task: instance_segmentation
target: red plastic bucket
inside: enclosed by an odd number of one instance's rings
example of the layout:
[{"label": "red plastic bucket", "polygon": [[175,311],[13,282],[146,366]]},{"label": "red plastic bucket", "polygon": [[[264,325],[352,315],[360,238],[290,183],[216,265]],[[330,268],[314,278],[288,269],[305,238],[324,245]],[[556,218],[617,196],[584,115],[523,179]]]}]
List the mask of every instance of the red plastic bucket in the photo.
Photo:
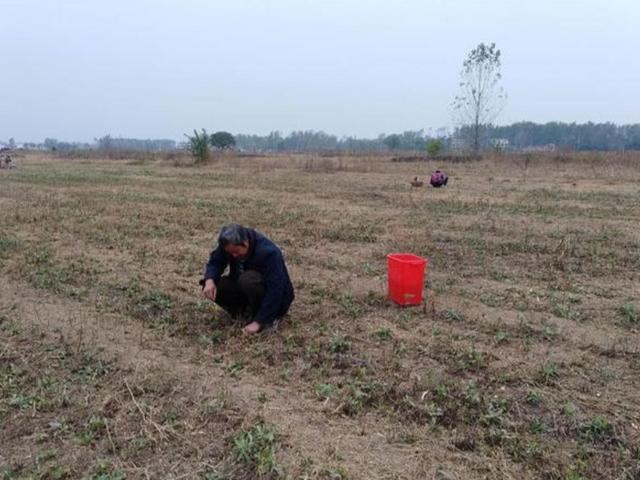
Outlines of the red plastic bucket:
[{"label": "red plastic bucket", "polygon": [[428,259],[420,257],[416,255],[404,253],[387,254],[388,278],[388,287],[389,297],[396,303],[403,306],[412,305],[419,305],[422,301],[425,272],[428,263]]}]

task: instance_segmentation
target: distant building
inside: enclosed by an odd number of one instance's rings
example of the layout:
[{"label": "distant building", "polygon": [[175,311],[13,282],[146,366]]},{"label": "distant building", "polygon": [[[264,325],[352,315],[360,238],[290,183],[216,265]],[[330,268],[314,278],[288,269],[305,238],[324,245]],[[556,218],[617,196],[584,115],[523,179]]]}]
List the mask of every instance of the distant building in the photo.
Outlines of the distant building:
[{"label": "distant building", "polygon": [[550,144],[540,145],[535,145],[524,147],[520,150],[523,152],[527,153],[546,152],[553,152],[557,150],[557,146],[552,143],[548,143]]},{"label": "distant building", "polygon": [[500,151],[504,151],[508,149],[510,144],[509,140],[504,138],[495,138],[497,139],[492,139],[490,142],[493,149]]}]

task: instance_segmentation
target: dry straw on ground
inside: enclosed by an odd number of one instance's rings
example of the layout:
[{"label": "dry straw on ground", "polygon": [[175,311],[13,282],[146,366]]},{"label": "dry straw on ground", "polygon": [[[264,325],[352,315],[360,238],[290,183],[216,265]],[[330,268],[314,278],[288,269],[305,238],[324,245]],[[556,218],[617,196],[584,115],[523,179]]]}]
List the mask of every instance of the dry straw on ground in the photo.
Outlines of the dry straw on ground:
[{"label": "dry straw on ground", "polygon": [[[307,156],[219,157],[206,166],[192,167],[186,158],[68,158],[29,154],[19,160],[19,169],[0,173],[0,470],[4,478],[271,478],[316,479],[517,478],[522,479],[637,478],[639,459],[640,281],[640,156],[630,153],[497,157],[470,163],[394,162],[383,156]],[[227,317],[199,297],[197,281],[220,224],[232,221],[248,224],[267,233],[283,247],[298,294],[289,318],[278,332],[246,339]],[[424,306],[401,309],[386,301],[385,254],[407,251],[430,258]],[[451,177],[447,189],[411,188],[409,180],[442,166]]]}]

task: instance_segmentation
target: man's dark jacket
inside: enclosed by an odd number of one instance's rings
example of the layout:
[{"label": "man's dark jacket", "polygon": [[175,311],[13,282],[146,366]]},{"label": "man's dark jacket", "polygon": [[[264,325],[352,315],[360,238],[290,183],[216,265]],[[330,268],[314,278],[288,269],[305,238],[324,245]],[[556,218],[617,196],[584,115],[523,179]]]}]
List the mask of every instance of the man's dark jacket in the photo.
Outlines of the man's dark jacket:
[{"label": "man's dark jacket", "polygon": [[204,279],[212,279],[217,286],[222,274],[228,264],[230,268],[229,277],[234,280],[238,279],[241,261],[243,271],[252,270],[259,272],[263,277],[265,284],[265,294],[263,300],[254,320],[261,324],[268,324],[287,313],[290,306],[294,299],[294,291],[281,251],[272,241],[256,230],[247,228],[246,230],[249,238],[249,251],[243,260],[236,260],[224,251],[223,247],[219,245],[211,252],[210,257],[205,269]]}]

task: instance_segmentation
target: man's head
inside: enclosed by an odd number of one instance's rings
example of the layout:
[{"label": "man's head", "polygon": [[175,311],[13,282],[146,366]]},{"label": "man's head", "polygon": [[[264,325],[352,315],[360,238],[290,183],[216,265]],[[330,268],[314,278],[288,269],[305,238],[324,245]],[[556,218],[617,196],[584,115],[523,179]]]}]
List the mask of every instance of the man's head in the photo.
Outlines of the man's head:
[{"label": "man's head", "polygon": [[220,247],[224,249],[225,252],[235,259],[241,259],[245,258],[249,250],[250,245],[248,232],[246,228],[237,224],[231,224],[223,227],[220,232],[218,240]]}]

